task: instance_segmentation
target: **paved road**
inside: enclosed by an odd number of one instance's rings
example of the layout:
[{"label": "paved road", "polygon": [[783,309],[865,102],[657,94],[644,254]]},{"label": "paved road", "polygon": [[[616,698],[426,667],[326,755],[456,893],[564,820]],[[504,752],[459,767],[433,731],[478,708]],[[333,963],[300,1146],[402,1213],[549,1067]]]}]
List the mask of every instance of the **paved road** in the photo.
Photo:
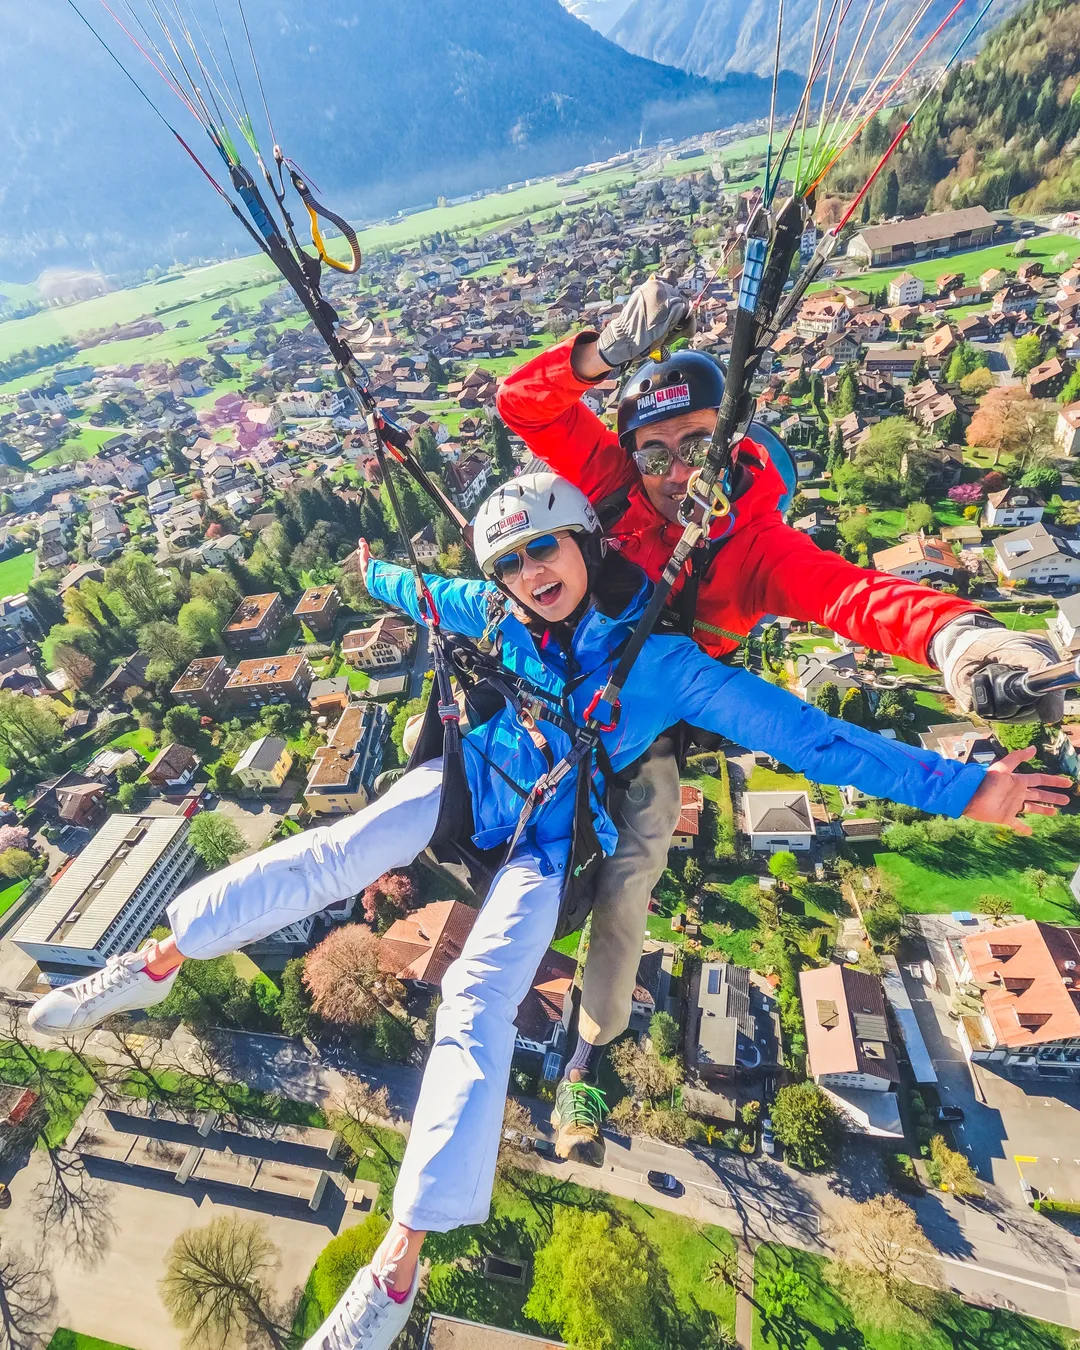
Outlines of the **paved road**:
[{"label": "paved road", "polygon": [[415,699],[422,695],[424,677],[430,667],[430,662],[428,658],[429,631],[425,625],[421,624],[418,628],[417,643],[413,657],[411,673],[409,683],[409,699]]}]

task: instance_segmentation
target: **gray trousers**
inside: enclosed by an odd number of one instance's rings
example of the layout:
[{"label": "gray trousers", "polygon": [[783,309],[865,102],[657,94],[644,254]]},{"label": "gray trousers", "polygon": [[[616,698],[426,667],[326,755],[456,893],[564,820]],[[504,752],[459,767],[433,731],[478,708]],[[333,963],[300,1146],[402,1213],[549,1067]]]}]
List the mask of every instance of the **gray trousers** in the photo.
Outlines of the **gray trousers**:
[{"label": "gray trousers", "polygon": [[579,1021],[580,1035],[592,1045],[607,1044],[621,1034],[629,1023],[650,898],[666,866],[672,838],[681,810],[680,776],[672,739],[663,735],[635,765],[628,788],[611,803],[619,838],[615,853],[599,868],[588,953],[584,970]]}]

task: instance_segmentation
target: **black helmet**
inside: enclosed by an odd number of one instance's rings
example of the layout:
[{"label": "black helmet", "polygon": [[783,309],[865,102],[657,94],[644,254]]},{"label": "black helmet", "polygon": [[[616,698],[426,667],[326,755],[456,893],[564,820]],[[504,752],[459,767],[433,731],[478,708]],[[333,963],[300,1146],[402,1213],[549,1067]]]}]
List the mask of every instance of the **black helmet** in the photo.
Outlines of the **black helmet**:
[{"label": "black helmet", "polygon": [[625,385],[618,409],[617,429],[620,442],[628,452],[632,450],[634,433],[640,428],[684,413],[719,408],[725,389],[725,374],[716,360],[700,351],[684,349],[663,362],[646,361]]}]

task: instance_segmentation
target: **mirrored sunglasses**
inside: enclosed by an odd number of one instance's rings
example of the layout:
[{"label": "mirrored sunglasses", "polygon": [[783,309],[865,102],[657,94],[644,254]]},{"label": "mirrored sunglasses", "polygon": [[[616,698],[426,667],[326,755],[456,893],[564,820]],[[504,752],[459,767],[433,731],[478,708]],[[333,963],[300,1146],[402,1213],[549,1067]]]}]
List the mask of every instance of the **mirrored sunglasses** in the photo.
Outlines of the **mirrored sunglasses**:
[{"label": "mirrored sunglasses", "polygon": [[706,462],[711,442],[705,437],[695,437],[682,442],[675,452],[663,446],[648,446],[633,452],[633,459],[640,473],[650,476],[664,476],[669,472],[676,459],[692,469],[701,468]]},{"label": "mirrored sunglasses", "polygon": [[497,580],[506,583],[515,580],[522,570],[525,555],[536,562],[544,563],[552,561],[557,557],[561,549],[562,539],[553,534],[546,534],[538,537],[528,542],[522,549],[503,555],[493,563],[493,573]]}]

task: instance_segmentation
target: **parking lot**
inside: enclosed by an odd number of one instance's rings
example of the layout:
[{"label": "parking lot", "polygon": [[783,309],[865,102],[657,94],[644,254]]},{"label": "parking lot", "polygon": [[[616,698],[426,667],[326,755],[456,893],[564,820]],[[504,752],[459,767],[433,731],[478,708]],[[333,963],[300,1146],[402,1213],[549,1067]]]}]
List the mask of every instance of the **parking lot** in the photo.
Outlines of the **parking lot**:
[{"label": "parking lot", "polygon": [[947,1009],[954,989],[942,942],[950,919],[942,914],[919,919],[937,973],[938,987],[934,989],[902,966],[905,983],[939,1079],[942,1104],[959,1106],[965,1113],[964,1123],[954,1127],[954,1136],[985,1180],[994,1182],[1013,1199],[1020,1199],[1020,1176],[1044,1192],[1052,1189],[1058,1199],[1080,1199],[1080,1086],[1059,1080],[1006,1078],[991,1065],[967,1063]]}]

